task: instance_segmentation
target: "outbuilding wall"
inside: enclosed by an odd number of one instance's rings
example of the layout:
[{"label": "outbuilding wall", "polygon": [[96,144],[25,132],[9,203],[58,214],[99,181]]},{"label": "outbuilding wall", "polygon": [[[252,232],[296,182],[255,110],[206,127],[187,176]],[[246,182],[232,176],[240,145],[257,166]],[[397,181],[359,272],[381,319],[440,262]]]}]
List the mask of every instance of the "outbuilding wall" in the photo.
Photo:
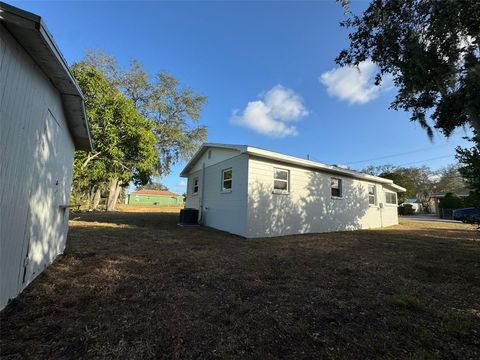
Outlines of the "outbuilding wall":
[{"label": "outbuilding wall", "polygon": [[131,205],[183,205],[184,201],[182,196],[176,196],[156,195],[134,194],[129,194],[128,197],[128,204]]},{"label": "outbuilding wall", "polygon": [[[375,228],[393,225],[398,223],[397,206],[385,204],[385,192],[384,185],[299,167],[260,158],[250,157],[248,164],[248,228],[247,237],[265,237],[295,234],[350,230]],[[288,170],[290,175],[290,191],[286,194],[275,193],[273,185],[274,177],[274,168],[278,168]],[[330,185],[332,176],[342,180],[342,198],[335,198],[331,196],[331,189]],[[376,188],[376,205],[368,205],[368,184],[374,184]]]},{"label": "outbuilding wall", "polygon": [[72,167],[74,147],[66,121],[60,95],[45,75],[6,29],[0,24],[0,202],[1,206],[0,225],[0,309],[6,305],[7,301],[18,294],[60,254],[65,248],[68,223],[68,209],[60,206],[68,204],[72,180]]}]

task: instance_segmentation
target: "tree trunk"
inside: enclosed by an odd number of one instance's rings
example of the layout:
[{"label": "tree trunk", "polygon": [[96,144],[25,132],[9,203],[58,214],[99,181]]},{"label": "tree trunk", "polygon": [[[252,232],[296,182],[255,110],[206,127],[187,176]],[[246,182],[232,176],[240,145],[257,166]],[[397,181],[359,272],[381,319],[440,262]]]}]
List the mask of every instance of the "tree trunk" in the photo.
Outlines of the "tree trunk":
[{"label": "tree trunk", "polygon": [[107,202],[106,211],[114,211],[120,193],[122,182],[116,178],[112,178],[110,181],[109,188],[109,192]]},{"label": "tree trunk", "polygon": [[95,187],[94,185],[86,194],[86,204],[85,204],[88,209],[91,209],[91,206],[95,192]]},{"label": "tree trunk", "polygon": [[118,199],[122,188],[121,185],[122,185],[122,181],[119,180],[117,183],[116,189],[114,195],[113,202],[114,200],[114,208],[117,203],[118,203]]},{"label": "tree trunk", "polygon": [[101,192],[99,188],[97,188],[95,192],[95,194],[93,200],[92,208],[93,210],[97,210],[101,199]]}]

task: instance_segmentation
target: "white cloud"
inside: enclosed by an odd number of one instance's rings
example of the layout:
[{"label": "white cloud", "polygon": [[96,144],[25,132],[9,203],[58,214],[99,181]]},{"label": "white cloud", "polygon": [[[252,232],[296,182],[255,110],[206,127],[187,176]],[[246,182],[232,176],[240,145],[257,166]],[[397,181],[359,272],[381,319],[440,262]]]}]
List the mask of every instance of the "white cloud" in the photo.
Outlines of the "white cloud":
[{"label": "white cloud", "polygon": [[376,98],[382,90],[386,90],[392,86],[391,78],[387,76],[383,81],[382,86],[375,86],[374,81],[374,77],[378,67],[370,60],[368,60],[360,63],[358,67],[352,66],[346,66],[331,70],[324,73],[319,77],[319,81],[326,86],[329,95],[348,101],[351,104],[364,104]]},{"label": "white cloud", "polygon": [[187,181],[183,180],[181,180],[174,186],[181,188],[186,187],[187,185]]},{"label": "white cloud", "polygon": [[277,85],[261,96],[260,100],[253,101],[249,102],[243,111],[234,110],[231,122],[234,124],[252,129],[258,133],[275,137],[280,137],[293,136],[298,134],[296,127],[288,123],[299,121],[309,114],[303,103],[302,98],[292,90],[279,85]]}]

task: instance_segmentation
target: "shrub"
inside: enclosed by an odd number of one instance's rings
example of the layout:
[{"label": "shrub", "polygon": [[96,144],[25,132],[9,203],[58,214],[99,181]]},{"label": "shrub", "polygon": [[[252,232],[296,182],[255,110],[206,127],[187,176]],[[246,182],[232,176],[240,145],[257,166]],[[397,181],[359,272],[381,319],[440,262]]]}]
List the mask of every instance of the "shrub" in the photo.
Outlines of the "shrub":
[{"label": "shrub", "polygon": [[447,209],[456,209],[463,208],[464,206],[464,200],[457,195],[453,193],[450,192],[446,194],[444,198],[440,200],[439,205],[440,208]]}]

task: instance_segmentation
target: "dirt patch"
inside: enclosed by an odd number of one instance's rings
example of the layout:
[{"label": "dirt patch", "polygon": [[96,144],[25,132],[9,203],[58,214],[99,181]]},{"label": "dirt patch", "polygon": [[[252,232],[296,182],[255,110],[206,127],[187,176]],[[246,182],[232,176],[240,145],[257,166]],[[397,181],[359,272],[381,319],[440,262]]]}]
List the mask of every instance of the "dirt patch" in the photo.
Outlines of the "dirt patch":
[{"label": "dirt patch", "polygon": [[400,225],[386,229],[249,240],[206,228],[184,228],[176,226],[177,214],[160,212],[117,212],[113,213],[81,213],[70,222],[69,242],[66,252],[1,313],[0,341],[2,358],[252,358],[443,358],[474,359],[480,357],[480,245],[475,240],[477,235],[468,225],[403,220]]}]

